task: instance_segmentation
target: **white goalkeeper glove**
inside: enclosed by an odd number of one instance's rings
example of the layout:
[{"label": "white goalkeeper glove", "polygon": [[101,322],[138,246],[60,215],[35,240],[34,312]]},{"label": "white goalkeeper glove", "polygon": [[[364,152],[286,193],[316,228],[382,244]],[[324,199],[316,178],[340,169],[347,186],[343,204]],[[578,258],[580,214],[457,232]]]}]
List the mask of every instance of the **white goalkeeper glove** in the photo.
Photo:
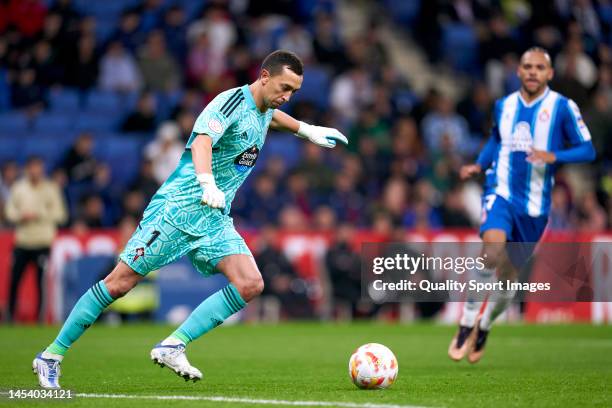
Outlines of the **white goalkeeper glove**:
[{"label": "white goalkeeper glove", "polygon": [[219,189],[216,185],[213,174],[208,173],[203,173],[196,176],[199,183],[202,188],[203,192],[201,200],[201,205],[207,205],[213,208],[224,209],[226,205],[225,196],[224,192]]},{"label": "white goalkeeper glove", "polygon": [[339,141],[345,144],[349,144],[347,138],[335,128],[324,127],[312,125],[299,121],[299,128],[296,134],[299,137],[307,139],[316,145],[328,148],[332,148],[336,146],[336,141]]}]

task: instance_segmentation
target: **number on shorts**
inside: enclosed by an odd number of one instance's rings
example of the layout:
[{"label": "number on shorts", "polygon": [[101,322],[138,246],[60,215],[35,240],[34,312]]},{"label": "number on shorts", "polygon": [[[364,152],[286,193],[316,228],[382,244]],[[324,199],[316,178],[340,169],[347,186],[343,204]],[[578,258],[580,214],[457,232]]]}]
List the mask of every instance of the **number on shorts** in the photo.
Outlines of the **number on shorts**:
[{"label": "number on shorts", "polygon": [[160,233],[160,231],[155,230],[152,232],[152,236],[150,239],[146,244],[146,247],[148,247],[153,244],[154,241],[159,237]]},{"label": "number on shorts", "polygon": [[487,195],[485,198],[485,207],[487,211],[489,211],[491,210],[493,206],[497,196],[494,194],[490,194],[492,195]]}]

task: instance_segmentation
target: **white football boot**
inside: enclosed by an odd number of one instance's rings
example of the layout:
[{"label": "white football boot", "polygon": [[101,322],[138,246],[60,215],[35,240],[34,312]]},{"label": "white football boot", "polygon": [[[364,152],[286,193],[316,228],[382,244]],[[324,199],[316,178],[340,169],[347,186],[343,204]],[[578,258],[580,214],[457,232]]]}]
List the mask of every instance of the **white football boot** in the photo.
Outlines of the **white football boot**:
[{"label": "white football boot", "polygon": [[151,350],[150,354],[152,361],[162,367],[166,366],[185,379],[185,381],[192,380],[195,382],[202,379],[202,375],[201,371],[191,365],[187,359],[185,353],[185,345],[181,343],[177,344],[163,344],[163,342],[158,344]]},{"label": "white football boot", "polygon": [[33,361],[32,366],[33,373],[38,377],[39,384],[42,388],[51,389],[60,389],[59,379],[60,375],[60,367],[61,359],[43,358],[42,353],[38,353]]}]

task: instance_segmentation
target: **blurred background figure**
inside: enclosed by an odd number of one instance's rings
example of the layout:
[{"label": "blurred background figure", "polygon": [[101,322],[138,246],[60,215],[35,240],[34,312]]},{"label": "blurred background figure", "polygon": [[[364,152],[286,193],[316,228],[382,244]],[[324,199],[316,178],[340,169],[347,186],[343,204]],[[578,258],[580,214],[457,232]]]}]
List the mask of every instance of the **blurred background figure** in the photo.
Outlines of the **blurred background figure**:
[{"label": "blurred background figure", "polygon": [[46,177],[44,163],[40,157],[30,157],[27,162],[25,168],[25,176],[20,180],[15,182],[11,188],[6,206],[6,218],[15,225],[15,246],[13,252],[9,298],[9,320],[14,321],[17,316],[17,299],[19,284],[28,265],[33,264],[36,269],[36,279],[38,287],[38,319],[42,321],[44,282],[43,278],[48,260],[50,248],[57,231],[57,227],[65,221],[67,216],[62,196],[57,185]]}]

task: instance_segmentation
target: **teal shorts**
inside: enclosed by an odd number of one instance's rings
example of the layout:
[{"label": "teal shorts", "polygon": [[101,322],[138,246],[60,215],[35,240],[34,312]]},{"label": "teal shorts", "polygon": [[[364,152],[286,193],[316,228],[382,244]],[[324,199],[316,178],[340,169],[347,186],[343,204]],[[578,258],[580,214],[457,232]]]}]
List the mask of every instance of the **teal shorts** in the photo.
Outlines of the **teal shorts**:
[{"label": "teal shorts", "polygon": [[149,273],[173,262],[187,254],[197,271],[207,277],[219,271],[215,268],[219,261],[228,255],[239,254],[252,255],[243,239],[234,228],[232,218],[224,217],[222,222],[216,225],[215,229],[200,236],[194,236],[182,230],[166,219],[163,207],[146,214],[120,255],[120,259],[139,274],[145,276]]}]

